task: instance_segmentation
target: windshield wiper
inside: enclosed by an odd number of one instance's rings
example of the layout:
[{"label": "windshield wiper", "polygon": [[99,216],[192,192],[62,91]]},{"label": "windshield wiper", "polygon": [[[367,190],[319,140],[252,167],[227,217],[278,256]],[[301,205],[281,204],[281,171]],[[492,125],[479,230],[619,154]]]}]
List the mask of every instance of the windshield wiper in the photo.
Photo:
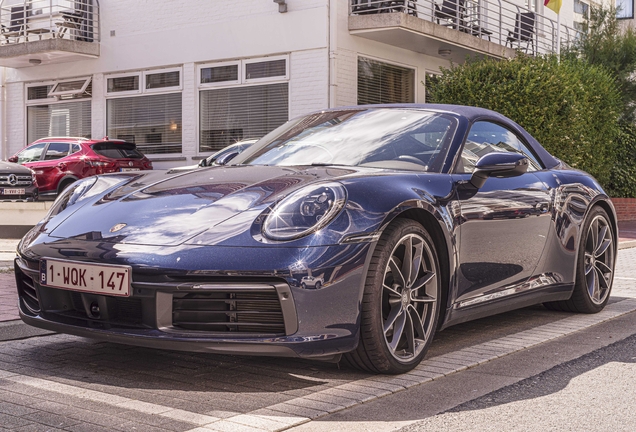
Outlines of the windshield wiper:
[{"label": "windshield wiper", "polygon": [[329,163],[324,163],[318,162],[316,163],[312,163],[308,165],[313,166],[352,166],[350,165],[345,164]]}]

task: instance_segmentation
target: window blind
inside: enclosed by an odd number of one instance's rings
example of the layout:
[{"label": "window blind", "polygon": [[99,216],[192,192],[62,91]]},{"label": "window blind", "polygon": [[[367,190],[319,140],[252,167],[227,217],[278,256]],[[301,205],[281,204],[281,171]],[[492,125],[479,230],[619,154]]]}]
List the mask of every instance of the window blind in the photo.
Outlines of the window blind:
[{"label": "window blind", "polygon": [[253,138],[260,138],[288,120],[288,83],[278,83],[265,85],[203,90],[200,94],[200,139],[199,150],[203,152],[215,151],[242,139]]},{"label": "window blind", "polygon": [[27,138],[29,143],[41,138],[49,136],[58,136],[91,137],[91,100],[85,100],[55,104],[27,106]]},{"label": "window blind", "polygon": [[362,105],[371,104],[400,103],[414,103],[414,81],[415,75],[414,70],[381,62],[366,58],[360,57],[358,60],[358,104]]},{"label": "window blind", "polygon": [[143,153],[153,154],[166,153],[180,153],[182,149],[182,93],[177,93],[165,94],[127,97],[107,100],[107,133],[110,138],[122,139],[136,144]]}]

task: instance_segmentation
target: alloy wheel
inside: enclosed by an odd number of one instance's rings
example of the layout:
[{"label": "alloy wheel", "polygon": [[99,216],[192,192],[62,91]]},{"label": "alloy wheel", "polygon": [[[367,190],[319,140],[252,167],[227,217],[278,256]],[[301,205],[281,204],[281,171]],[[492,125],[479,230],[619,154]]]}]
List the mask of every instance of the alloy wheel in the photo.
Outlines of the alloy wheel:
[{"label": "alloy wheel", "polygon": [[614,256],[613,237],[612,230],[606,218],[601,215],[597,215],[589,226],[585,245],[584,260],[584,269],[588,294],[592,302],[597,305],[603,304],[609,294],[612,280],[614,264]]},{"label": "alloy wheel", "polygon": [[407,234],[398,241],[391,254],[384,273],[382,296],[382,315],[384,338],[387,346],[393,357],[402,363],[407,363],[417,357],[425,347],[434,330],[437,303],[438,287],[436,262],[431,249],[423,237],[417,234]]}]

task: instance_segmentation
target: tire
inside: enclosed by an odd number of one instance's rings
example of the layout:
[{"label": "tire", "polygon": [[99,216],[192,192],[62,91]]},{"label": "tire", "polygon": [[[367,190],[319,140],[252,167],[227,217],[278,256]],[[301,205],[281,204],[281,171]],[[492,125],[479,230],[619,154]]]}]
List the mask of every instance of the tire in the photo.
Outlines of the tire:
[{"label": "tire", "polygon": [[616,258],[616,251],[615,247],[616,235],[605,210],[597,206],[591,210],[584,224],[578,252],[575,285],[570,300],[544,303],[545,308],[553,310],[583,313],[596,313],[601,311],[606,305],[609,299],[613,282],[614,270]]},{"label": "tire", "polygon": [[[344,355],[345,362],[356,368],[375,373],[397,374],[408,372],[421,362],[434,336],[440,312],[441,286],[440,268],[435,245],[427,231],[418,223],[409,219],[398,219],[389,225],[380,238],[373,253],[365,283],[361,309],[360,339],[357,349]],[[409,248],[411,258],[406,260]]]},{"label": "tire", "polygon": [[321,288],[322,286],[321,282],[319,281],[318,280],[315,284],[315,289],[317,290]]},{"label": "tire", "polygon": [[301,288],[303,289],[307,289],[307,285],[303,282],[302,284],[301,282]]},{"label": "tire", "polygon": [[67,187],[76,181],[77,180],[71,179],[65,179],[67,180],[63,180],[58,187],[58,195],[62,193]]}]

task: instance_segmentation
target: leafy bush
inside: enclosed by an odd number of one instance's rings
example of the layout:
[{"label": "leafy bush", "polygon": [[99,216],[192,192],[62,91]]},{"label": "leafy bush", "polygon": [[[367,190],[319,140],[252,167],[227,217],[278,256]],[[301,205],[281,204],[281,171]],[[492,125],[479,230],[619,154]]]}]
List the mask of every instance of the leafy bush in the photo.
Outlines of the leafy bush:
[{"label": "leafy bush", "polygon": [[616,159],[615,165],[611,171],[609,183],[607,188],[610,195],[617,197],[623,197],[632,198],[636,197],[636,126],[627,122],[621,122],[621,132],[618,139],[615,151]]},{"label": "leafy bush", "polygon": [[515,59],[503,60],[486,59],[453,66],[449,69],[442,69],[442,75],[430,83],[428,89],[431,102],[477,106],[500,112],[517,122],[531,134],[551,153],[574,167],[587,171],[594,176],[605,186],[609,185],[611,169],[616,160],[616,142],[622,132],[619,123],[622,105],[621,96],[612,74],[601,66],[595,66],[575,58],[563,59],[560,63],[556,56],[530,57],[519,55]]}]

